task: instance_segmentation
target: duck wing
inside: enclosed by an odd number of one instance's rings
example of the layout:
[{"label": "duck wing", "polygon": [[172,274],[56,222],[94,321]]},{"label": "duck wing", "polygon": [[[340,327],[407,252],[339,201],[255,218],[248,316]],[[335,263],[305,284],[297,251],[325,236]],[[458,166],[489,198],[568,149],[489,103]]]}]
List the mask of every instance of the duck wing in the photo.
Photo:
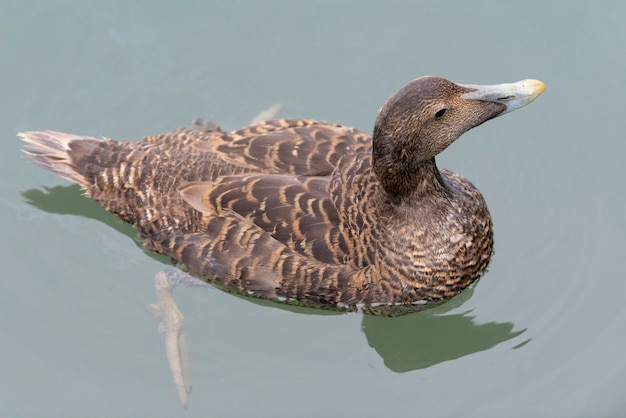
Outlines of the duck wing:
[{"label": "duck wing", "polygon": [[[345,237],[340,230],[340,219],[329,190],[329,177],[311,176],[294,176],[283,174],[265,174],[252,173],[219,177],[213,182],[194,182],[182,187],[180,193],[184,201],[203,214],[204,219],[220,216],[235,216],[241,219],[242,228],[254,227],[291,250],[324,263],[343,264],[348,260],[349,247]],[[234,237],[224,234],[217,238],[229,245],[227,241]]]},{"label": "duck wing", "polygon": [[167,255],[210,282],[251,294],[272,298],[296,300],[307,304],[324,305],[351,305],[385,299],[383,289],[376,285],[378,275],[374,266],[355,267],[349,253],[357,243],[348,242],[349,232],[341,226],[341,218],[333,202],[333,188],[328,177],[252,173],[221,177],[211,182],[194,182],[183,186],[180,191],[183,201],[200,214],[200,227],[193,231],[165,229],[151,235],[148,245],[151,250]]},{"label": "duck wing", "polygon": [[192,147],[215,155],[232,164],[251,168],[255,171],[267,173],[281,173],[308,176],[323,176],[330,175],[341,157],[349,153],[357,152],[371,148],[371,136],[357,129],[318,120],[299,120],[281,119],[259,123],[230,133],[216,133],[209,136],[208,140],[199,140],[192,143]]}]

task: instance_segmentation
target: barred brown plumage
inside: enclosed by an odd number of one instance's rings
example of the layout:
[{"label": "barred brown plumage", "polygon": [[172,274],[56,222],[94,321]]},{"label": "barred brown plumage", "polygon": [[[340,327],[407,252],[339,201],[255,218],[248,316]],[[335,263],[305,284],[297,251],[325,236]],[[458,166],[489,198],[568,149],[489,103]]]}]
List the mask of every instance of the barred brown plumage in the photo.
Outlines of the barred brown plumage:
[{"label": "barred brown plumage", "polygon": [[25,152],[34,163],[84,188],[87,194],[105,208],[136,227],[151,250],[169,256],[200,277],[233,290],[295,303],[349,310],[360,308],[369,313],[389,315],[418,309],[425,302],[443,300],[459,293],[483,274],[489,262],[493,247],[492,222],[482,195],[468,180],[447,170],[438,170],[434,157],[466,131],[490,119],[527,104],[544,91],[543,83],[533,80],[490,86],[461,85],[436,77],[420,77],[393,94],[379,112],[372,136],[356,129],[317,120],[278,120],[263,122],[229,133],[205,127],[189,128],[146,138],[143,142],[103,140],[48,131],[28,132],[20,134],[29,149]]}]

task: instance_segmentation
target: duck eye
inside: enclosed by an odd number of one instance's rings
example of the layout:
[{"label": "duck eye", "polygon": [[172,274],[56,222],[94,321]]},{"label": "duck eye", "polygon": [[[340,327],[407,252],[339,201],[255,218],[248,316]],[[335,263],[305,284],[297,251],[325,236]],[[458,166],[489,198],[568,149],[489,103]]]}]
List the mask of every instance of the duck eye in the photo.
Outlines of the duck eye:
[{"label": "duck eye", "polygon": [[442,117],[446,112],[448,110],[445,108],[443,108],[441,109],[435,113],[435,118],[438,119]]}]

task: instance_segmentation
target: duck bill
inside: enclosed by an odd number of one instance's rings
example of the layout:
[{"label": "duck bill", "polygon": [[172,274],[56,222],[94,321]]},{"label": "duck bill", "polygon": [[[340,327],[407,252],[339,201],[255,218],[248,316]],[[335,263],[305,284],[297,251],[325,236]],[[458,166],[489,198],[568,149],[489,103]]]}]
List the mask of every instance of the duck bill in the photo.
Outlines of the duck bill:
[{"label": "duck bill", "polygon": [[473,85],[461,84],[459,86],[473,90],[462,95],[461,99],[492,102],[502,104],[506,108],[497,116],[500,116],[520,108],[532,102],[545,91],[545,86],[543,82],[535,79],[527,79],[512,83],[506,83],[494,85]]}]

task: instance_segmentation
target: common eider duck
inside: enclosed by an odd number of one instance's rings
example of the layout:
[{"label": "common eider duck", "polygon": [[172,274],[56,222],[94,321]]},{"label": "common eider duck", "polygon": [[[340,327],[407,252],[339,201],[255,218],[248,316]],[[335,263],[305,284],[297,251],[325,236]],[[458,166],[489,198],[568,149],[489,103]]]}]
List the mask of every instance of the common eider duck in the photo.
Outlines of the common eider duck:
[{"label": "common eider duck", "polygon": [[229,133],[208,127],[186,128],[136,141],[115,141],[48,131],[19,133],[27,145],[26,155],[38,166],[81,186],[89,197],[137,229],[149,250],[167,256],[194,275],[228,290],[296,304],[385,315],[411,312],[427,302],[443,301],[459,293],[485,273],[493,251],[492,221],[484,199],[475,186],[458,174],[437,167],[435,157],[469,129],[530,103],[544,91],[544,84],[536,79],[489,86],[456,84],[440,77],[425,76],[413,80],[390,97],[378,113],[372,135],[356,129],[319,120],[285,119],[262,122]]}]

